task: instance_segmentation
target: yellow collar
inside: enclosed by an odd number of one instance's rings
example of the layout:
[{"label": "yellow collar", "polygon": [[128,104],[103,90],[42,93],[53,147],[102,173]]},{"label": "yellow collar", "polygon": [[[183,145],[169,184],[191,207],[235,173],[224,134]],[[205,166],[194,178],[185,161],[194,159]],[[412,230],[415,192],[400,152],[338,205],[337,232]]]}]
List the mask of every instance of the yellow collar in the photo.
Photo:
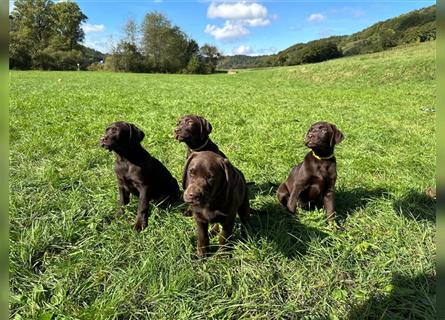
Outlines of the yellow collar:
[{"label": "yellow collar", "polygon": [[334,154],[332,154],[329,156],[325,157],[321,157],[315,154],[315,153],[312,149],[312,154],[316,159],[321,160],[325,160],[330,159],[334,157]]},{"label": "yellow collar", "polygon": [[199,147],[194,149],[190,148],[192,151],[199,151],[206,147],[209,141],[209,139],[208,137],[204,144]]}]

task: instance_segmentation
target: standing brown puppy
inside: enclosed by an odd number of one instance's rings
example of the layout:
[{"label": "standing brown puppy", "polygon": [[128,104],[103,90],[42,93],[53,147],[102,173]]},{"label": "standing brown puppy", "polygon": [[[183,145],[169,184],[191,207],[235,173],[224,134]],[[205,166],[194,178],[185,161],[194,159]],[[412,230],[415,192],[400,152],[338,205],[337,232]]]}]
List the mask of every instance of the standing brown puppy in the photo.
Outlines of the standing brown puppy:
[{"label": "standing brown puppy", "polygon": [[290,213],[294,213],[297,206],[305,209],[323,204],[328,220],[334,219],[334,189],[337,175],[336,170],[336,159],[334,155],[334,146],[342,141],[345,138],[341,131],[337,129],[335,125],[327,122],[317,122],[311,126],[305,138],[305,145],[313,150],[305,155],[303,162],[293,168],[290,173],[287,180],[278,187],[277,195],[280,202]]},{"label": "standing brown puppy", "polygon": [[184,201],[189,204],[197,225],[197,234],[198,238],[197,249],[197,256],[202,257],[207,256],[209,241],[209,235],[208,230],[209,224],[221,223],[222,229],[219,240],[222,249],[228,239],[232,234],[237,211],[242,225],[242,235],[244,236],[249,223],[249,204],[246,183],[243,174],[237,169],[227,160],[213,152],[207,151],[191,153],[186,163],[183,180],[184,182]]},{"label": "standing brown puppy", "polygon": [[145,228],[147,223],[149,207],[149,201],[153,201],[157,203],[167,200],[172,201],[179,199],[180,193],[178,183],[165,166],[158,160],[150,155],[140,144],[144,137],[144,133],[134,125],[126,122],[115,122],[106,128],[105,133],[100,140],[101,146],[116,153],[116,159],[115,170],[117,178],[119,193],[119,201],[120,207],[117,214],[123,214],[123,206],[129,203],[130,193],[139,197],[138,211],[134,227],[135,230],[139,231]]},{"label": "standing brown puppy", "polygon": [[212,125],[207,120],[200,116],[194,115],[186,115],[181,117],[178,121],[176,126],[174,130],[174,136],[178,141],[183,142],[187,145],[187,159],[192,151],[212,151],[220,155],[224,158],[226,158],[225,154],[219,150],[218,146],[209,138],[209,135],[212,131]]}]

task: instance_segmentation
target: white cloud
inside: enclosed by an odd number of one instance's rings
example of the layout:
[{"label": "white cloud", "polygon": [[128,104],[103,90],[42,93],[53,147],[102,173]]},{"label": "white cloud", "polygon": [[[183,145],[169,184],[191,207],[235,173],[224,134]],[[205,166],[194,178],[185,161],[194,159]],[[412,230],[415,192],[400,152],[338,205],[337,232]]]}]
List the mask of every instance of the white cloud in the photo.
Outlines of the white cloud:
[{"label": "white cloud", "polygon": [[83,25],[82,28],[85,33],[90,33],[97,32],[95,33],[102,32],[105,30],[105,26],[102,24],[89,24],[87,23]]},{"label": "white cloud", "polygon": [[108,39],[106,38],[101,38],[97,39],[86,39],[83,44],[87,47],[97,50],[103,53],[108,53],[111,51],[110,49],[112,45]]},{"label": "white cloud", "polygon": [[207,13],[207,17],[211,19],[218,18],[233,20],[237,20],[265,18],[267,17],[267,8],[260,4],[254,3],[239,2],[237,3],[224,3],[218,4],[212,3],[209,7]]},{"label": "white cloud", "polygon": [[250,56],[267,55],[273,54],[277,52],[277,48],[273,47],[256,49],[248,45],[241,45],[232,49],[232,55],[246,55]]},{"label": "white cloud", "polygon": [[311,14],[308,19],[309,22],[319,22],[325,20],[326,18],[323,14],[319,13],[313,13],[315,14]]},{"label": "white cloud", "polygon": [[245,24],[249,26],[255,27],[260,26],[266,26],[270,24],[270,20],[268,19],[258,18],[254,18],[256,19],[251,19],[241,20],[241,23]]},{"label": "white cloud", "polygon": [[235,39],[246,35],[250,33],[248,29],[245,28],[242,24],[234,23],[228,20],[225,23],[223,27],[221,28],[214,25],[207,25],[204,31],[212,36],[217,40],[226,40]]},{"label": "white cloud", "polygon": [[251,47],[246,45],[239,45],[241,46],[232,49],[232,53],[235,55],[251,55],[255,54],[255,50]]},{"label": "white cloud", "polygon": [[[268,11],[266,7],[255,2],[244,2],[220,3],[212,2],[208,8],[207,15],[208,18],[213,19],[220,18],[225,20],[224,26],[220,27],[216,25],[207,25],[204,31],[212,36],[217,40],[231,40],[245,36],[251,33],[247,27],[257,27],[270,25],[271,21],[268,16]],[[276,19],[277,15],[272,15],[270,19]]]}]

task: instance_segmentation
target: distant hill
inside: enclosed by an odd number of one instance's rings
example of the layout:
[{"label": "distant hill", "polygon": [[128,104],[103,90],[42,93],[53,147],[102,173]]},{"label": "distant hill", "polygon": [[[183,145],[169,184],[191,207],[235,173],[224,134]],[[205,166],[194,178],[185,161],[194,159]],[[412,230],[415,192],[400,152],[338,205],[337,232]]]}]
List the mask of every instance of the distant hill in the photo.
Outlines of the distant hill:
[{"label": "distant hill", "polygon": [[411,43],[428,41],[436,39],[436,4],[429,7],[412,11],[394,18],[379,22],[361,31],[351,35],[333,36],[326,38],[305,43],[298,43],[274,55],[256,56],[255,57],[242,55],[229,56],[225,56],[220,59],[218,66],[220,69],[265,67],[274,66],[284,66],[323,61],[341,56],[348,56],[382,51],[395,46]]}]

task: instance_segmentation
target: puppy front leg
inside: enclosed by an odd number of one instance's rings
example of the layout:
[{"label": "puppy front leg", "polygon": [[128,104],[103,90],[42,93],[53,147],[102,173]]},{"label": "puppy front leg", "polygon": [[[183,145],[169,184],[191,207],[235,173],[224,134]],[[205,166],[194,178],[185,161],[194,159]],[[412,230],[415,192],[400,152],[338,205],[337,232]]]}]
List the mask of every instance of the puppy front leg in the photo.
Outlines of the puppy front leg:
[{"label": "puppy front leg", "polygon": [[324,208],[326,212],[326,216],[328,221],[333,221],[334,219],[334,208],[335,210],[334,201],[335,195],[333,186],[332,188],[331,186],[326,192],[323,198],[323,202]]},{"label": "puppy front leg", "polygon": [[[227,249],[227,245],[226,245],[229,238],[232,236],[234,224],[234,217],[233,219],[229,219],[229,220],[223,223],[222,227],[222,231],[219,238],[219,250],[225,250]],[[235,215],[234,213],[233,218]]]},{"label": "puppy front leg", "polygon": [[287,205],[289,198],[289,191],[286,185],[286,183],[283,183],[278,187],[277,192],[277,196],[280,203],[285,207],[287,207]]},{"label": "puppy front leg", "polygon": [[206,257],[209,244],[208,226],[208,222],[202,222],[196,221],[197,225],[197,239],[198,237],[197,244],[197,256],[200,258]]},{"label": "puppy front leg", "polygon": [[124,211],[124,209],[123,207],[129,203],[130,195],[129,191],[128,191],[121,185],[118,186],[119,196],[119,208],[117,212],[117,215],[123,215]]},{"label": "puppy front leg", "polygon": [[288,200],[287,204],[287,208],[290,213],[294,214],[297,204],[298,199],[301,193],[304,189],[302,185],[298,184],[293,187]]},{"label": "puppy front leg", "polygon": [[147,224],[149,208],[149,199],[150,201],[149,193],[148,189],[144,189],[140,191],[139,196],[138,210],[137,215],[134,226],[134,229],[139,232],[145,228]]}]

